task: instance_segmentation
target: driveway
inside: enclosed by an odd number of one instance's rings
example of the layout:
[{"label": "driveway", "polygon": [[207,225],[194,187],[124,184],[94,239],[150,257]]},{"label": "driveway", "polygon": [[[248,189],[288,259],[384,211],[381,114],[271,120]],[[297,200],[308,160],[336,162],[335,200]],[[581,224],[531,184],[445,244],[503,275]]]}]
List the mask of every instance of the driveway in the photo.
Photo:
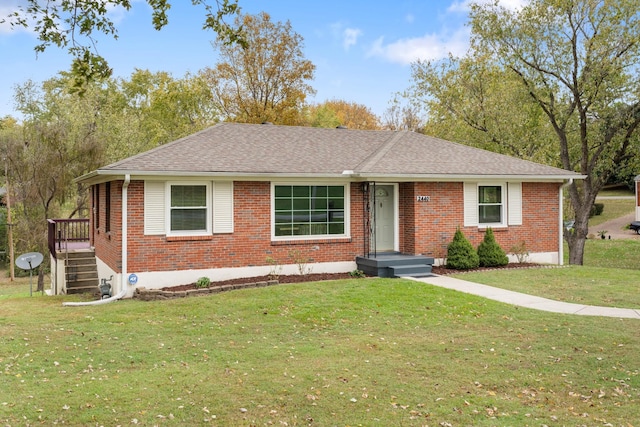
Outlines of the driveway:
[{"label": "driveway", "polygon": [[[607,237],[613,239],[631,239],[640,240],[640,235],[629,229],[625,229],[631,222],[635,220],[635,213],[631,213],[629,214],[606,222],[589,228],[588,234],[589,233],[599,238],[598,231],[602,230],[606,230]],[[614,199],[629,199],[634,200],[635,196],[607,196],[603,197],[598,197],[596,201],[604,201]]]},{"label": "driveway", "polygon": [[640,235],[629,229],[625,229],[630,223],[630,222],[635,220],[635,212],[621,217],[617,218],[595,226],[589,228],[589,234],[592,234],[599,238],[598,231],[603,230],[607,230],[607,237],[614,239],[631,239],[640,240]]}]

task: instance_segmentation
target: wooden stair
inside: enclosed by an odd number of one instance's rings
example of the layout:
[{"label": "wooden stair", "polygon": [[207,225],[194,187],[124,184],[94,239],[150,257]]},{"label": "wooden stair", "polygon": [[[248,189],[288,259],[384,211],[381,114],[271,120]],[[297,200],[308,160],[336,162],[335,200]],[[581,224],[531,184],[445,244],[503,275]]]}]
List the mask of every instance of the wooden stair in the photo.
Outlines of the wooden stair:
[{"label": "wooden stair", "polygon": [[68,252],[65,256],[65,269],[66,291],[67,294],[87,293],[96,294],[100,293],[98,285],[99,281],[95,253],[92,249]]}]

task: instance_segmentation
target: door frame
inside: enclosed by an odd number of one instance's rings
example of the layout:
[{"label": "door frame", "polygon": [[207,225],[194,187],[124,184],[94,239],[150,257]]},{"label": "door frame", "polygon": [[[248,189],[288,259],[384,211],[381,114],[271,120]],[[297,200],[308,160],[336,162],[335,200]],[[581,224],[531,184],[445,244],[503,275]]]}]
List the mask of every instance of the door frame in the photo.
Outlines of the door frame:
[{"label": "door frame", "polygon": [[[391,186],[393,193],[393,247],[392,252],[399,252],[399,184],[391,182],[372,182],[371,186],[373,190],[370,195],[371,199],[371,203],[375,202],[375,188],[379,186]],[[377,255],[377,239],[372,239],[375,234],[376,221],[375,216],[375,205],[373,209],[370,210],[370,219],[372,226],[371,232],[370,251]]]}]

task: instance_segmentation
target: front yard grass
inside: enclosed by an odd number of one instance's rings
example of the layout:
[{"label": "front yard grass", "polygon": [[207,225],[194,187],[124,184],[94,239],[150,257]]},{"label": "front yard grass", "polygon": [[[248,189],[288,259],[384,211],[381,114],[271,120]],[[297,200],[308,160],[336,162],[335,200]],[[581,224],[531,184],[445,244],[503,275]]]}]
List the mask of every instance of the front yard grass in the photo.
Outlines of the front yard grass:
[{"label": "front yard grass", "polygon": [[[61,303],[78,297],[29,295],[28,277],[12,283],[0,278],[0,425],[209,425],[216,426],[311,425],[450,426],[630,425],[640,418],[640,346],[638,320],[555,314],[525,309],[409,280],[393,279],[359,279],[274,286],[166,301],[146,302],[131,299],[94,307],[63,307]],[[588,241],[584,267],[496,271],[461,275],[463,279],[503,286],[524,286],[523,291],[574,302],[637,307],[639,241]]]},{"label": "front yard grass", "polygon": [[640,344],[637,320],[562,315],[529,310],[403,279],[355,279],[338,281],[273,286],[169,301],[147,302],[129,300],[93,307],[61,307],[61,302],[71,297],[32,297],[0,298],[0,377],[0,425],[209,425],[220,426],[305,425],[455,426],[626,425],[640,418]]}]

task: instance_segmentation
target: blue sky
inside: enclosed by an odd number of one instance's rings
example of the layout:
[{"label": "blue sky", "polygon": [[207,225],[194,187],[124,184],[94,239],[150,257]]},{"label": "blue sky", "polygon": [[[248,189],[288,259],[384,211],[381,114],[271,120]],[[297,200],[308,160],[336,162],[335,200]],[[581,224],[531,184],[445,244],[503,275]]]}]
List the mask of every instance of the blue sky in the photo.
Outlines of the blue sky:
[{"label": "blue sky", "polygon": [[[311,102],[317,103],[330,99],[340,99],[365,105],[379,116],[384,113],[395,93],[403,91],[411,85],[410,64],[418,59],[439,59],[451,54],[463,55],[469,44],[469,34],[466,26],[469,0],[322,0],[239,0],[243,12],[253,14],[264,11],[270,14],[272,21],[290,21],[294,31],[304,37],[304,56],[316,65],[315,80],[311,83],[317,92]],[[99,53],[106,57],[116,77],[128,77],[136,68],[169,72],[177,78],[215,64],[218,58],[210,43],[216,36],[210,31],[201,30],[204,11],[187,0],[173,0],[169,18],[169,25],[159,32],[152,29],[149,6],[143,0],[134,0],[131,11],[113,10],[112,17],[117,24],[120,39],[116,40],[100,36],[97,47]],[[0,117],[7,115],[19,116],[14,110],[14,86],[28,81],[42,82],[69,68],[71,59],[65,50],[52,47],[36,56],[33,49],[37,42],[34,34],[24,30],[12,31],[0,24]],[[2,0],[0,15],[5,15],[23,0]],[[527,0],[500,0],[507,7],[517,7]]]}]

